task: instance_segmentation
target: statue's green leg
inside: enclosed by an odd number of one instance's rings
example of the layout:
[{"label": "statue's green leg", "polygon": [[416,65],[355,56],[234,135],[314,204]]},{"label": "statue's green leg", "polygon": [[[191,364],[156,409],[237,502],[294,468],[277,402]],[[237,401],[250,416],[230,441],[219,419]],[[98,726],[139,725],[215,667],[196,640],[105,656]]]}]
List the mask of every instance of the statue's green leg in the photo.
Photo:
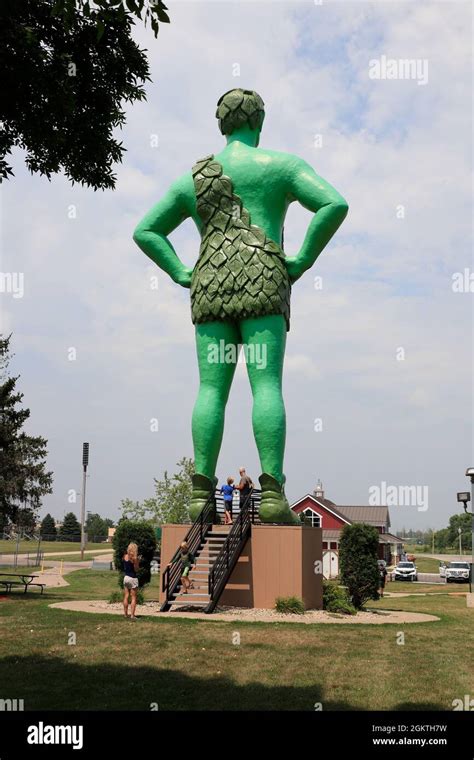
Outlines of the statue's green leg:
[{"label": "statue's green leg", "polygon": [[244,319],[240,324],[241,337],[246,350],[247,369],[253,396],[253,409],[252,418],[254,434],[263,473],[260,479],[262,490],[262,502],[260,510],[260,516],[263,522],[289,523],[300,524],[299,519],[290,509],[283,490],[284,482],[283,467],[286,433],[286,417],[282,391],[282,375],[287,332],[285,319],[281,314]]},{"label": "statue's green leg", "polygon": [[214,479],[217,461],[222,441],[224,427],[225,409],[236,366],[236,362],[239,340],[239,330],[235,324],[218,321],[195,325],[196,343],[200,380],[198,396],[194,407],[192,421],[192,431],[196,474],[193,479],[193,493],[190,510],[191,519],[195,519],[204,505],[209,494],[215,487]]},{"label": "statue's green leg", "polygon": [[286,418],[282,390],[282,376],[286,337],[286,324],[283,315],[270,315],[243,320],[240,325],[242,339],[246,352],[247,369],[253,396],[252,422],[255,439],[259,454],[262,470],[282,483],[283,471],[283,463],[286,433]]}]

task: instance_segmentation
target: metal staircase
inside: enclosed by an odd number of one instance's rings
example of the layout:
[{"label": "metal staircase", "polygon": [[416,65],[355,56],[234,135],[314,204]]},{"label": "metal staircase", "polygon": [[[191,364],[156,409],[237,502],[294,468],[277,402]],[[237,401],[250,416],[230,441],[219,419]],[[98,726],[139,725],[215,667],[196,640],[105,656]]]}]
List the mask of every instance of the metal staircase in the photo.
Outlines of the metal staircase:
[{"label": "metal staircase", "polygon": [[224,513],[223,499],[219,491],[211,496],[184,539],[188,544],[190,551],[195,557],[196,563],[189,575],[192,585],[187,594],[182,593],[180,580],[181,574],[181,564],[178,558],[180,552],[178,547],[169,567],[165,569],[162,578],[162,589],[165,594],[165,600],[161,607],[161,611],[168,611],[179,606],[196,607],[207,613],[211,613],[215,608],[236,563],[249,536],[252,524],[259,522],[258,511],[260,500],[260,491],[253,490],[235,515],[233,524],[228,526],[220,524],[220,515]]}]

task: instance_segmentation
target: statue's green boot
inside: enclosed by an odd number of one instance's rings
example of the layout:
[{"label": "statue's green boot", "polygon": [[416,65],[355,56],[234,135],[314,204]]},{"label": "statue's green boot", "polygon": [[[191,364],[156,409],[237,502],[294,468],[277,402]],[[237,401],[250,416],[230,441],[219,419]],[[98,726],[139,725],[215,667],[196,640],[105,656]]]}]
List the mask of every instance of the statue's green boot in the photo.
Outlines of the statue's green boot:
[{"label": "statue's green boot", "polygon": [[213,495],[217,484],[217,477],[212,480],[201,474],[195,473],[192,477],[192,492],[189,513],[191,521],[194,522],[206,504],[210,496]]},{"label": "statue's green boot", "polygon": [[262,493],[259,514],[261,522],[266,523],[301,525],[300,519],[290,508],[284,492],[284,479],[282,485],[270,475],[263,473],[259,478]]}]

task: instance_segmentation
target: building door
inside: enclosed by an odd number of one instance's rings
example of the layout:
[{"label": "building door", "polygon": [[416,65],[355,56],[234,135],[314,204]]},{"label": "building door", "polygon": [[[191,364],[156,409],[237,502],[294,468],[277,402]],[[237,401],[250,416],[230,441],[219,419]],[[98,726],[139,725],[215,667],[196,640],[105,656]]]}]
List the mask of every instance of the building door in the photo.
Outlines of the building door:
[{"label": "building door", "polygon": [[338,555],[337,551],[331,550],[325,550],[323,553],[323,575],[325,579],[335,578],[339,574],[338,561]]}]

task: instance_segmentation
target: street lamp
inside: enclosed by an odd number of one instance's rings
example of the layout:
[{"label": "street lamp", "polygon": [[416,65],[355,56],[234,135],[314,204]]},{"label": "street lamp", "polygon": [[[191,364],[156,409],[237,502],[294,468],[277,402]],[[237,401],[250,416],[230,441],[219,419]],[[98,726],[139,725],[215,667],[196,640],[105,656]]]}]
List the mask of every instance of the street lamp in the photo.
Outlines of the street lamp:
[{"label": "street lamp", "polygon": [[89,442],[83,442],[83,456],[82,460],[83,468],[83,482],[81,504],[81,560],[84,560],[85,538],[85,506],[86,486],[87,468],[89,460]]},{"label": "street lamp", "polygon": [[469,578],[470,589],[470,593],[472,593],[472,582],[474,570],[474,467],[470,467],[466,469],[465,475],[470,479],[471,487],[471,494],[468,492],[464,492],[458,493],[458,501],[463,503],[464,510],[467,514],[467,505],[470,500],[471,502],[471,538],[472,542],[471,549],[472,553]]}]

